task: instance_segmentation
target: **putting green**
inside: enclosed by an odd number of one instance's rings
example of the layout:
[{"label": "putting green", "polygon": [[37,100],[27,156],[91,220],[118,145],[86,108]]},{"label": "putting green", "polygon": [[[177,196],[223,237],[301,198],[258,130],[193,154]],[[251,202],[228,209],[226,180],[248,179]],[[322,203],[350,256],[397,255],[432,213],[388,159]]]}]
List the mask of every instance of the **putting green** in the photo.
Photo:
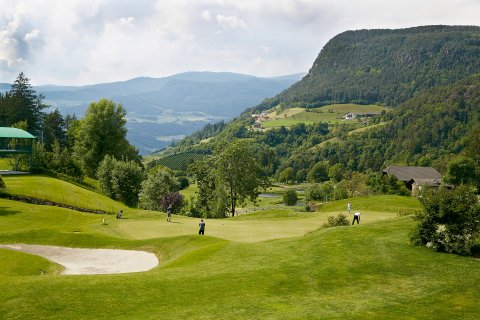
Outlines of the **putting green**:
[{"label": "putting green", "polygon": [[[211,236],[233,241],[245,242],[249,243],[282,238],[299,237],[318,229],[327,221],[328,216],[337,215],[337,212],[293,213],[288,210],[277,210],[273,211],[265,210],[266,211],[256,213],[251,217],[248,215],[225,219],[203,219],[206,223],[206,229],[205,234]],[[111,227],[118,227],[122,233],[126,234],[133,239],[146,239],[162,237],[167,237],[196,234],[198,231],[198,224],[200,219],[181,216],[173,216],[171,223],[167,222],[163,217],[152,220],[122,220]],[[362,216],[361,221],[362,225],[378,221],[396,217],[396,213],[376,212],[371,212]],[[347,218],[353,220],[353,214]]]}]

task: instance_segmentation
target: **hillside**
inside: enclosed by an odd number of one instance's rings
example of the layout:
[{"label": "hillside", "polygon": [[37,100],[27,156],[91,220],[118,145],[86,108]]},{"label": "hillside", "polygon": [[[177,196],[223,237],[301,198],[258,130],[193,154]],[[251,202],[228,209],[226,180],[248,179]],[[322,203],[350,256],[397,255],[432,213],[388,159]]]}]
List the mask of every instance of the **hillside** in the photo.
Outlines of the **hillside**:
[{"label": "hillside", "polygon": [[318,106],[334,103],[379,103],[390,106],[396,106],[410,98],[417,92],[436,86],[449,84],[480,71],[480,27],[472,26],[425,26],[406,29],[390,30],[369,30],[347,31],[332,38],[323,48],[308,73],[302,80],[273,98],[260,105],[257,109],[264,110],[282,103],[287,109],[292,104],[303,106]]},{"label": "hillside", "polygon": [[[261,78],[248,75],[224,72],[187,72],[163,78],[149,78],[143,77],[124,81],[76,87],[72,86],[56,86],[52,85],[35,87],[36,91],[45,95],[45,103],[57,108],[64,114],[69,113],[81,117],[87,108],[90,102],[105,98],[111,99],[118,103],[122,103],[127,111],[128,140],[138,148],[143,155],[159,149],[201,128],[208,123],[229,120],[238,115],[247,108],[258,104],[265,98],[270,97],[280,92],[301,78],[303,74],[289,75],[281,77]],[[9,85],[0,86],[0,92],[4,86],[8,90]]]}]

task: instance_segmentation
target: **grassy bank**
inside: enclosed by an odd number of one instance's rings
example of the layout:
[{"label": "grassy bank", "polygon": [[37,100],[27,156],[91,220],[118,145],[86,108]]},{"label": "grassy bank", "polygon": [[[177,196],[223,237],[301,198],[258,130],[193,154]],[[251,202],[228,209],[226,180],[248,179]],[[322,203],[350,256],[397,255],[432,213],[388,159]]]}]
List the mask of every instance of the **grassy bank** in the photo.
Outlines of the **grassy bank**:
[{"label": "grassy bank", "polygon": [[362,211],[361,225],[325,229],[319,227],[327,216],[346,212],[346,201],[331,202],[322,206],[319,212],[307,213],[291,208],[265,210],[233,218],[207,221],[207,236],[196,235],[198,219],[174,216],[173,223],[167,223],[163,214],[132,209],[121,221],[113,217],[83,213],[61,208],[38,206],[0,199],[0,243],[19,243],[46,244],[76,247],[133,249],[153,252],[159,257],[160,266],[147,272],[113,275],[66,276],[58,274],[60,267],[42,258],[0,249],[0,319],[7,319],[476,319],[480,311],[480,261],[472,258],[436,253],[425,248],[413,247],[408,243],[408,234],[416,223],[411,216],[398,217],[399,209],[417,209],[419,203],[411,198],[385,196],[350,199],[353,209]]}]

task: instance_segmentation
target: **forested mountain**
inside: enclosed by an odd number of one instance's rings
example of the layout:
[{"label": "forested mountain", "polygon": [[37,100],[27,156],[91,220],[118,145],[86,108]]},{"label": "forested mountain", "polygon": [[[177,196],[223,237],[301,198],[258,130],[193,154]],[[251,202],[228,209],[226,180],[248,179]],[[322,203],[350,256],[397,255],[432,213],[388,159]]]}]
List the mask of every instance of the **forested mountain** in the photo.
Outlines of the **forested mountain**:
[{"label": "forested mountain", "polygon": [[[209,153],[215,146],[236,138],[249,139],[256,149],[258,156],[270,175],[277,175],[289,167],[299,174],[297,181],[304,179],[307,172],[317,163],[324,162],[329,166],[340,164],[348,171],[378,171],[391,164],[416,165],[420,166],[431,165],[443,172],[448,161],[463,152],[470,142],[470,149],[478,150],[471,144],[473,132],[478,132],[480,124],[480,27],[429,26],[398,30],[373,30],[351,31],[340,34],[329,42],[322,51],[307,76],[277,96],[246,112],[230,123],[207,127],[183,140],[165,153],[186,152]],[[260,131],[250,129],[253,122],[251,114],[263,110],[275,111],[296,107],[304,107],[311,112],[321,112],[318,107],[333,101],[338,102],[376,103],[396,106],[389,112],[383,112],[365,123],[357,121],[326,121],[307,125],[303,123]]]},{"label": "forested mountain", "polygon": [[449,84],[480,71],[480,27],[472,26],[425,26],[405,29],[391,30],[369,30],[347,31],[332,38],[322,49],[309,72],[302,80],[273,98],[260,105],[258,109],[267,109],[282,103],[288,107],[295,103],[301,106],[317,106],[334,103],[379,103],[390,106],[396,106],[410,98],[417,92],[436,86]]},{"label": "forested mountain", "polygon": [[[282,127],[264,132],[245,130],[248,120],[244,117],[222,126],[208,126],[203,130],[183,140],[174,150],[178,152],[187,152],[207,153],[218,145],[236,139],[249,139],[266,170],[272,175],[278,174],[287,168],[291,168],[300,175],[297,180],[305,179],[306,174],[316,163],[325,162],[327,166],[340,164],[348,171],[377,172],[391,164],[423,166],[433,166],[443,172],[447,163],[455,156],[463,152],[468,145],[475,153],[480,151],[475,145],[474,132],[480,132],[480,74],[476,74],[450,85],[438,87],[419,94],[405,102],[391,112],[382,114],[372,119],[372,125],[364,130],[354,130],[356,123],[339,123],[335,124],[319,123],[310,125],[298,124],[288,128]],[[198,140],[208,137],[208,132],[216,137],[198,144]]]}]

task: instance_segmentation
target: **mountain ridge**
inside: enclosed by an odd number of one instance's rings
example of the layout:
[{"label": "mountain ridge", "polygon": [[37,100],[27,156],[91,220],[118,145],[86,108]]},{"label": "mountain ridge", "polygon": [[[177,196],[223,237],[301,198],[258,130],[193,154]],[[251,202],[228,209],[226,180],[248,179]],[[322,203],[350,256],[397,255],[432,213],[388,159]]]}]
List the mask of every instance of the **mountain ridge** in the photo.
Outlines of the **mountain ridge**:
[{"label": "mountain ridge", "polygon": [[[202,128],[205,124],[225,120],[229,120],[239,115],[246,109],[256,105],[266,98],[273,96],[300,79],[305,74],[297,74],[265,78],[229,72],[185,72],[161,78],[139,77],[123,81],[82,86],[61,86],[55,85],[33,86],[34,90],[45,96],[44,103],[50,105],[52,109],[58,108],[62,114],[75,114],[80,118],[93,100],[97,101],[102,98],[110,99],[117,103],[121,103],[127,112],[128,140],[139,149],[141,154],[146,154],[162,148],[175,141],[193,132]],[[6,91],[10,89],[10,84],[0,84],[0,89]]]}]

